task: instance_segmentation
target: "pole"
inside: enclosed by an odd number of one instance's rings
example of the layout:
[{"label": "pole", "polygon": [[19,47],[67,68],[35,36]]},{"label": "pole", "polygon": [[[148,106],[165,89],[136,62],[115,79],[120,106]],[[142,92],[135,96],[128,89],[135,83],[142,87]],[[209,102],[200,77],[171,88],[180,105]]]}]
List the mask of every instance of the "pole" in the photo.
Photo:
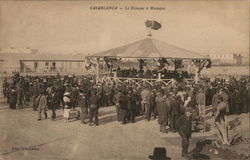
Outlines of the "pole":
[{"label": "pole", "polygon": [[195,69],[195,83],[197,84],[199,80],[199,75],[198,70],[199,72],[199,66],[196,66]]},{"label": "pole", "polygon": [[152,35],[151,31],[151,27],[148,27],[148,35],[147,35],[150,39]]}]

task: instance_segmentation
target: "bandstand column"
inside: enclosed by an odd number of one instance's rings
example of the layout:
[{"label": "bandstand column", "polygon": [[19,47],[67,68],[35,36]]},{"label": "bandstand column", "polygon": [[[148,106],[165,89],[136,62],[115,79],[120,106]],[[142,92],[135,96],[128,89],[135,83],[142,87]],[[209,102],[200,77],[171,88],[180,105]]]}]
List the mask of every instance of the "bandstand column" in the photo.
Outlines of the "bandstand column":
[{"label": "bandstand column", "polygon": [[199,77],[199,67],[197,65],[195,68],[195,83],[198,83],[199,79],[200,75]]},{"label": "bandstand column", "polygon": [[24,73],[27,73],[27,66],[24,65]]},{"label": "bandstand column", "polygon": [[161,73],[158,73],[158,80],[162,79],[161,78]]}]

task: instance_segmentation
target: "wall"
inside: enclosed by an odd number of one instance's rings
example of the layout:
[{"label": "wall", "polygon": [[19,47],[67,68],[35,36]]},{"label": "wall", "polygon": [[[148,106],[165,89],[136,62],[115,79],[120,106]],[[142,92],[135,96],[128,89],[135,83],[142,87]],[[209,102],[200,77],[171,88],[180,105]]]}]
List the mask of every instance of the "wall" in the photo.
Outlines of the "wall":
[{"label": "wall", "polygon": [[[65,73],[78,74],[85,73],[86,71],[85,67],[85,63],[84,62],[76,61],[53,61],[52,59],[52,61],[23,61],[23,63],[26,68],[26,72],[29,73],[49,73],[54,72]],[[34,68],[35,64],[35,62],[37,63],[37,68]],[[21,69],[22,72],[25,72],[25,69]],[[54,69],[53,63],[55,64],[55,68]]]}]

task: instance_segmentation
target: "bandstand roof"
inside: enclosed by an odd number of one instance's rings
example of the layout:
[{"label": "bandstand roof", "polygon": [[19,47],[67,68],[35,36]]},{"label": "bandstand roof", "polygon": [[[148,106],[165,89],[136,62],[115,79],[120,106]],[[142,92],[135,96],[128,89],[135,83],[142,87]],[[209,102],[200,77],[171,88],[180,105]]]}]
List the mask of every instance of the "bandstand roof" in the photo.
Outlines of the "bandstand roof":
[{"label": "bandstand roof", "polygon": [[150,38],[148,38],[132,43],[116,48],[115,48],[101,52],[88,56],[91,57],[110,57],[129,58],[158,58],[162,57],[170,59],[205,59],[209,58],[205,56],[176,46],[160,41]]}]

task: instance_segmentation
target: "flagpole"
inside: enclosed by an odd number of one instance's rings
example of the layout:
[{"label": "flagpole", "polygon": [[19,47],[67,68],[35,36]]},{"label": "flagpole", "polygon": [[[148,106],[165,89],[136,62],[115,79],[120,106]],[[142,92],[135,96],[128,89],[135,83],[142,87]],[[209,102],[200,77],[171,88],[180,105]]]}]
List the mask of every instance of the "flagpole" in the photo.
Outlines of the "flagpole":
[{"label": "flagpole", "polygon": [[148,35],[147,35],[150,39],[152,37],[151,28],[152,27],[148,27]]}]

